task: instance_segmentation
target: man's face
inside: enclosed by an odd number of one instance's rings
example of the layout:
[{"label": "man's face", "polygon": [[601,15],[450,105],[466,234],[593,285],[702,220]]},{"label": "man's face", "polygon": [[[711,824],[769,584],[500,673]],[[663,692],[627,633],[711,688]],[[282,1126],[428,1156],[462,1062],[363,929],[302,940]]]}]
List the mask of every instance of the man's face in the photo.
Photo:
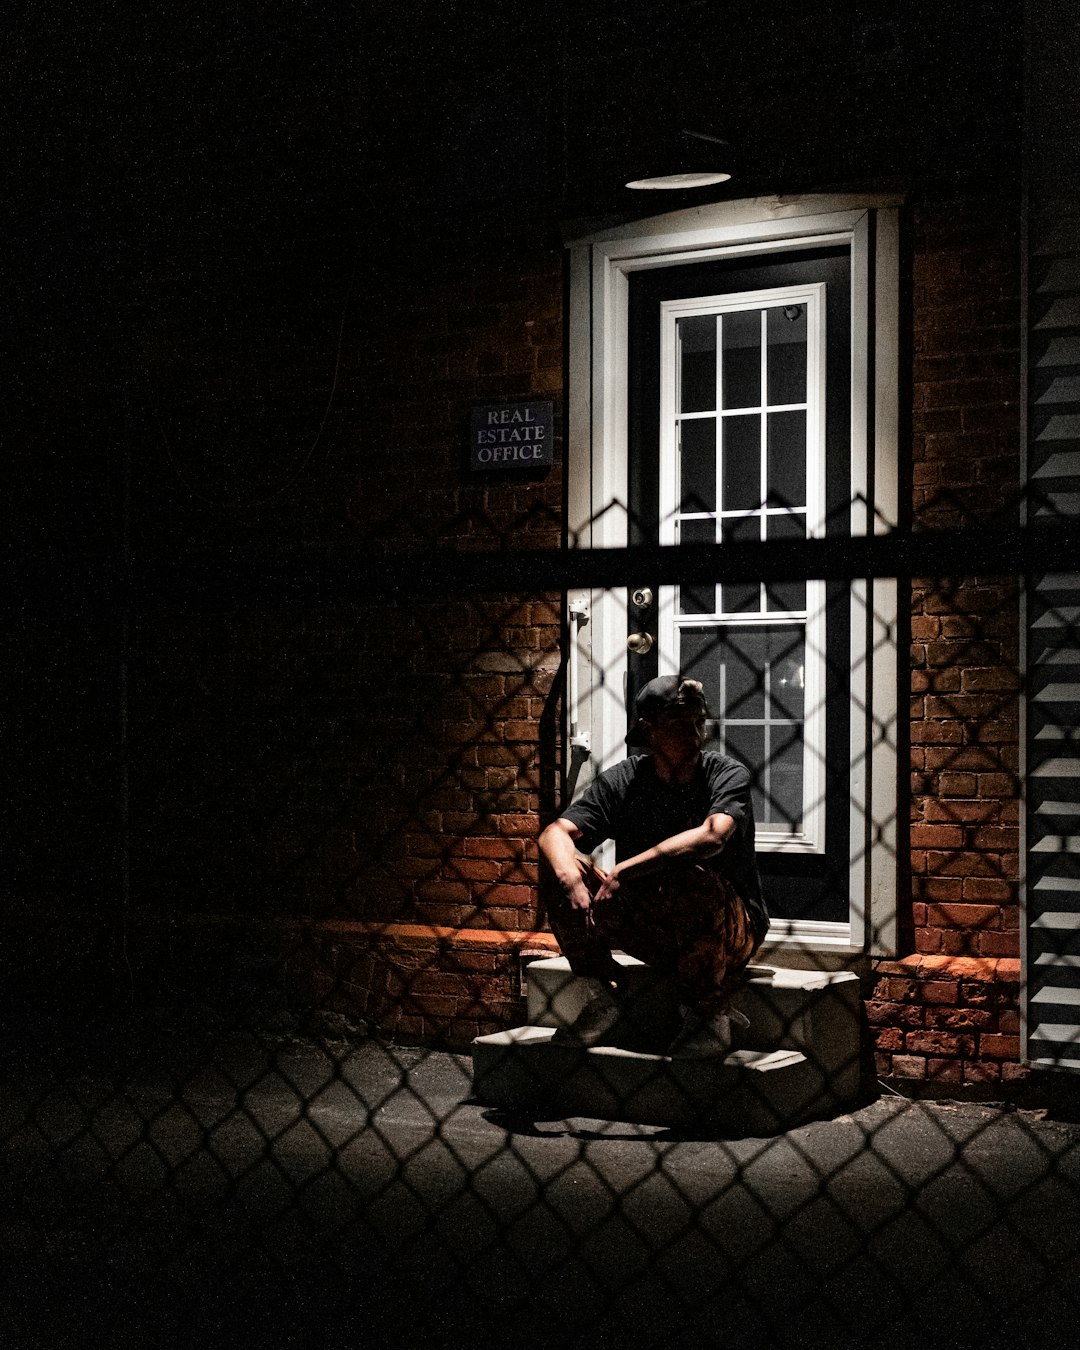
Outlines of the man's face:
[{"label": "man's face", "polygon": [[706,717],[701,710],[690,707],[676,707],[663,712],[650,727],[650,748],[654,754],[661,757],[673,765],[681,766],[694,761],[700,755],[706,739]]}]

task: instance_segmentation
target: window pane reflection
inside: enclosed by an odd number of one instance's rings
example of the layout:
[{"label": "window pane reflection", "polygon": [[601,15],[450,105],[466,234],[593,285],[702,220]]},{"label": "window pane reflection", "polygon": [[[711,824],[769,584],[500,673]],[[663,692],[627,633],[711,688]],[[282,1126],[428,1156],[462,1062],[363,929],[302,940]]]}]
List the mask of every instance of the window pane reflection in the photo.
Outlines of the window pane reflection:
[{"label": "window pane reflection", "polygon": [[761,471],[760,418],[755,415],[728,417],[723,420],[723,510],[755,509],[761,502]]},{"label": "window pane reflection", "polygon": [[680,373],[680,412],[694,412],[715,410],[716,404],[716,317],[711,315],[679,318],[676,322]]},{"label": "window pane reflection", "polygon": [[680,424],[681,510],[685,512],[713,511],[716,503],[716,421],[711,418],[684,421]]},{"label": "window pane reflection", "polygon": [[767,414],[767,468],[768,504],[778,506],[804,506],[806,502],[806,414],[801,410]]},{"label": "window pane reflection", "polygon": [[726,312],[722,317],[723,348],[722,371],[723,407],[727,409],[759,407],[761,402],[761,352],[760,347],[761,325],[761,310]]},{"label": "window pane reflection", "polygon": [[766,328],[767,337],[768,401],[770,406],[806,402],[807,336],[807,308],[805,304],[772,307],[767,311]]}]

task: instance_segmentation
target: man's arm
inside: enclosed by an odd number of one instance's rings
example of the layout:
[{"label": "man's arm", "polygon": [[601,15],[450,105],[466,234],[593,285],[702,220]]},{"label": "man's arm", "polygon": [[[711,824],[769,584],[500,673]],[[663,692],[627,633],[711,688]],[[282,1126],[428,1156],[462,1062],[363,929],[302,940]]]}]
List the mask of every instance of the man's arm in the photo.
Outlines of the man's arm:
[{"label": "man's arm", "polygon": [[582,832],[574,823],[564,818],[558,818],[546,827],[539,837],[538,843],[541,854],[547,862],[574,909],[589,910],[591,903],[591,896],[583,881],[582,867],[575,845]]},{"label": "man's arm", "polygon": [[664,866],[667,862],[681,858],[707,858],[722,851],[736,827],[735,819],[723,811],[709,815],[701,825],[665,839],[649,849],[619,863],[605,880],[596,896],[596,901],[602,901],[619,890],[620,879],[627,880],[648,875]]}]

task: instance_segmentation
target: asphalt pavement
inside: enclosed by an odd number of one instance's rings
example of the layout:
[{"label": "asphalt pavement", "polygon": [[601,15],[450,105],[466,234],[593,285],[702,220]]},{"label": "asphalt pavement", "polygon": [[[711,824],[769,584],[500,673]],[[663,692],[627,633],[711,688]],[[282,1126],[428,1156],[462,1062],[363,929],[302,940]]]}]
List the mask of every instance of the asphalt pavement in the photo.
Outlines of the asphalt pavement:
[{"label": "asphalt pavement", "polygon": [[915,1102],[886,1093],[855,1111],[770,1137],[734,1137],[607,1121],[509,1118],[472,1101],[468,1058],[369,1041],[353,1044],[229,1033],[207,1040],[159,1031],[151,1043],[105,1045],[98,1053],[9,1058],[0,1110],[0,1348],[24,1350],[111,1344],[117,1347],[300,1346],[733,1347],[1072,1347],[1080,1313],[1080,1126],[998,1104]]}]

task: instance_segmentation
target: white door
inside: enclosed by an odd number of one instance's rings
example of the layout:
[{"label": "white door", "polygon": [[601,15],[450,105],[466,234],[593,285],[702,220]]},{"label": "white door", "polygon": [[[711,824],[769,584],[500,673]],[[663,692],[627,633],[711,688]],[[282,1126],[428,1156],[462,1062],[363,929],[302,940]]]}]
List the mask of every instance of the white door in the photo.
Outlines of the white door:
[{"label": "white door", "polygon": [[[571,254],[570,543],[592,547],[657,545],[645,558],[696,545],[760,541],[782,560],[785,540],[859,534],[894,519],[895,466],[874,462],[879,449],[895,455],[894,389],[874,390],[872,378],[888,369],[872,355],[870,290],[879,314],[877,333],[890,337],[895,319],[895,234],[878,229],[878,255],[866,210],[801,220],[746,221],[747,202],[715,207],[716,227],[703,228],[702,212],[662,218],[651,237],[643,225],[585,242]],[[665,560],[662,577],[626,576],[626,589],[575,593],[569,719],[580,748],[569,781],[573,791],[625,753],[623,739],[637,689],[655,674],[681,672],[701,679],[717,718],[720,748],[747,763],[754,775],[759,858],[777,936],[819,947],[888,947],[896,905],[895,588],[893,582],[778,580],[720,572],[687,584]],[[872,703],[890,731],[872,738]],[[879,895],[879,916],[869,920],[870,892]],[[882,815],[872,818],[872,790]]]}]

